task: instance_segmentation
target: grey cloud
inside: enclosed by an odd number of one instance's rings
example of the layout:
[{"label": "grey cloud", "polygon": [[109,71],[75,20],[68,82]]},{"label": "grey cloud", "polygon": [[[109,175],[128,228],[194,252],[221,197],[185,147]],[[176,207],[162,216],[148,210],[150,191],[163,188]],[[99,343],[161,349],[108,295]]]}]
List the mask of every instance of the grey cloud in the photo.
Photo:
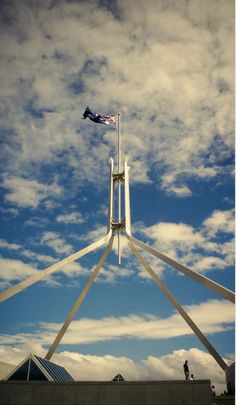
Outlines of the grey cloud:
[{"label": "grey cloud", "polygon": [[5,199],[10,202],[20,207],[31,207],[35,208],[43,201],[51,197],[58,196],[61,192],[61,187],[54,183],[49,185],[41,183],[36,180],[15,177],[5,178],[3,184],[4,187],[7,191],[5,195]]},{"label": "grey cloud", "polygon": [[[46,3],[33,10],[26,1],[18,5],[14,23],[10,20],[10,28],[1,39],[3,43],[2,88],[3,102],[11,120],[19,148],[17,153],[11,150],[8,170],[20,170],[32,161],[53,163],[57,161],[57,152],[63,150],[68,152],[63,164],[72,168],[76,179],[80,181],[85,177],[95,184],[97,180],[96,172],[105,172],[104,162],[114,149],[114,141],[109,135],[105,134],[106,143],[98,155],[93,145],[94,126],[82,126],[80,119],[81,112],[88,103],[103,113],[121,111],[123,119],[123,132],[130,135],[125,146],[125,151],[133,162],[133,179],[140,182],[159,181],[163,188],[180,196],[192,195],[185,181],[193,176],[203,176],[203,168],[212,177],[225,170],[220,161],[227,149],[228,156],[233,153],[233,62],[233,3],[213,0],[204,4],[199,0],[192,2],[170,2],[154,1],[144,2],[140,0],[135,8],[132,2],[117,1],[116,11],[110,12],[92,2],[69,3],[62,1],[52,8]],[[153,171],[150,179],[150,170],[157,167],[163,171],[163,179],[158,179]],[[215,133],[221,139],[223,148],[215,149]],[[167,183],[164,177],[174,171],[176,177]],[[20,29],[25,32],[25,40],[19,41],[17,35]],[[206,151],[210,151],[213,162],[210,166]],[[79,155],[80,172],[75,162]],[[102,135],[102,128],[95,129]],[[117,18],[118,9],[121,19]],[[34,103],[29,107],[30,99]]]}]

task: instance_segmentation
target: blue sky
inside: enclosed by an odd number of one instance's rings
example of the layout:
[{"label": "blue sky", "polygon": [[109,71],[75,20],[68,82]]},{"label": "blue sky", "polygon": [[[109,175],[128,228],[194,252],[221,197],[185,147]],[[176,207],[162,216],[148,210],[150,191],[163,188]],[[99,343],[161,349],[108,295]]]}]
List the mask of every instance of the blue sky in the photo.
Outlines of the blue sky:
[{"label": "blue sky", "polygon": [[[101,114],[121,114],[122,142],[122,155],[128,158],[130,167],[131,217],[133,234],[164,253],[234,291],[234,1],[229,1],[136,1],[111,1],[1,1],[0,51],[1,55],[1,197],[0,283],[3,290],[91,243],[105,234],[107,225],[109,157],[116,157],[116,131],[80,118],[87,106]],[[187,359],[196,378],[210,378],[219,391],[224,390],[224,374],[157,287],[135,261],[124,239],[122,265],[118,266],[116,245],[53,358],[55,362],[61,363],[78,379],[110,380],[118,371],[127,379],[183,379],[182,363]],[[45,354],[104,250],[99,249],[2,303],[0,360],[17,365],[30,351],[40,355]],[[154,269],[222,356],[229,363],[234,357],[234,310],[232,304],[150,256],[145,256]]]}]

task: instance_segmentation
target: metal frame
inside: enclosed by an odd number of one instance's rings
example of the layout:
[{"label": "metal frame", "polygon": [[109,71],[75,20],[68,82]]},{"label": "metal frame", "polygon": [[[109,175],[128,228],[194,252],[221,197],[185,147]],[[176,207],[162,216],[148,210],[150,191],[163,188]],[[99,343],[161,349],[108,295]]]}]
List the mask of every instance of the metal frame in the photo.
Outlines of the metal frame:
[{"label": "metal frame", "polygon": [[[7,299],[47,276],[60,269],[67,264],[71,263],[81,257],[107,243],[108,244],[105,250],[86,285],[78,298],[45,357],[49,360],[51,358],[68,328],[93,283],[112,248],[115,235],[117,234],[118,238],[118,262],[121,263],[121,251],[120,236],[122,232],[128,240],[128,244],[131,250],[141,265],[146,270],[161,289],[205,347],[224,371],[228,368],[226,363],[176,299],[152,269],[141,254],[137,251],[136,246],[137,246],[188,276],[192,277],[196,281],[232,302],[235,302],[235,293],[181,264],[132,236],[131,231],[130,199],[129,180],[129,168],[126,159],[124,162],[124,171],[121,170],[120,118],[118,114],[118,156],[117,160],[118,168],[118,173],[114,173],[114,166],[113,159],[110,159],[110,183],[107,234],[102,238],[88,246],[40,272],[28,278],[5,291],[0,294],[0,302]],[[124,217],[122,220],[121,203],[121,194],[122,184],[124,187]],[[115,210],[115,203],[114,194],[116,185],[118,185],[117,210]]]},{"label": "metal frame", "polygon": [[111,250],[113,244],[114,236],[112,236],[109,241],[109,243],[106,248],[103,254],[88,281],[80,295],[76,301],[69,315],[62,326],[58,334],[45,357],[45,359],[50,360],[55,351],[59,344],[62,338],[66,332],[71,322],[75,316],[82,303],[86,297],[92,285],[107,257]]},{"label": "metal frame", "polygon": [[131,250],[134,254],[141,265],[149,274],[153,279],[158,286],[163,292],[176,309],[199,339],[209,352],[215,359],[222,369],[225,371],[228,367],[226,363],[210,343],[203,333],[201,331],[193,321],[184,309],[176,299],[157,275],[146,261],[143,256],[139,253],[135,247],[132,242],[128,241],[129,246]]},{"label": "metal frame", "polygon": [[159,252],[158,250],[154,249],[148,245],[135,238],[126,232],[126,236],[128,240],[132,242],[136,245],[142,248],[149,253],[178,270],[186,275],[192,277],[196,281],[200,283],[210,289],[214,292],[222,296],[226,299],[234,303],[235,301],[235,294],[230,290],[202,275],[181,264],[167,256]]},{"label": "metal frame", "polygon": [[59,270],[66,265],[73,262],[79,258],[100,247],[104,244],[110,239],[112,233],[111,231],[104,237],[96,242],[77,252],[73,254],[51,266],[50,266],[44,270],[37,273],[33,275],[4,291],[0,295],[0,302],[1,302],[7,299],[30,286],[41,280],[53,273]]},{"label": "metal frame", "polygon": [[31,276],[15,285],[4,291],[0,295],[0,303],[28,287],[43,279],[53,273],[59,270],[68,264],[69,264],[100,247],[109,241],[113,233],[112,227],[113,217],[114,196],[113,165],[113,158],[110,161],[110,185],[109,196],[108,219],[107,234],[99,240],[80,250],[39,272]]}]

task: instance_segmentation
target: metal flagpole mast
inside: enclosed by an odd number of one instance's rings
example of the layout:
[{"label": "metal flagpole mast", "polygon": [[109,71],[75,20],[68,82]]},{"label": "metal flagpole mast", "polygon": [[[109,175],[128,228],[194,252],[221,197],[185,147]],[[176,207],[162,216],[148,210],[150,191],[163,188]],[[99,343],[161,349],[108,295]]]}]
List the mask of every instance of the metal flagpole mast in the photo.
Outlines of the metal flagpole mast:
[{"label": "metal flagpole mast", "polygon": [[[120,113],[118,113],[117,132],[117,138],[118,143],[117,148],[117,154],[118,174],[118,222],[120,225],[121,221],[121,182],[120,178],[121,160],[121,132],[120,117]],[[121,264],[121,233],[119,228],[118,230],[118,235],[117,233],[118,241],[118,263]]]},{"label": "metal flagpole mast", "polygon": [[[186,312],[148,264],[143,256],[137,251],[136,246],[138,246],[154,256],[202,284],[211,289],[216,293],[233,302],[235,301],[235,294],[231,291],[207,278],[195,272],[189,268],[179,263],[146,244],[133,237],[131,231],[130,201],[129,180],[129,168],[125,159],[124,163],[123,172],[121,172],[121,130],[120,113],[117,114],[117,168],[118,172],[114,174],[113,159],[110,160],[110,185],[107,234],[101,239],[73,254],[48,267],[42,271],[36,273],[0,294],[0,302],[5,300],[62,268],[64,266],[95,250],[107,242],[109,243],[90,278],[77,300],[48,352],[46,358],[50,359],[57,347],[66,331],[76,312],[85,298],[100,269],[107,258],[112,246],[114,236],[117,232],[118,238],[118,263],[121,264],[121,233],[122,231],[128,240],[129,246],[140,263],[148,272],[193,331],[205,346],[218,363],[223,370],[227,370],[228,366]],[[122,182],[124,182],[123,208],[124,212],[124,220],[121,219],[122,209],[121,201],[122,199]],[[117,209],[114,199],[114,188],[118,182]]]}]

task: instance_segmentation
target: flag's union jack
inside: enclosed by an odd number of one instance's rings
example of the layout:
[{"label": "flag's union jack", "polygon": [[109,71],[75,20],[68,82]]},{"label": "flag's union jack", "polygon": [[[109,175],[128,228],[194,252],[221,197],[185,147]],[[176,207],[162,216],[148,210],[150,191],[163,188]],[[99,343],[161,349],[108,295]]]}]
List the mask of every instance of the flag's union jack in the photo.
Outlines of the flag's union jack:
[{"label": "flag's union jack", "polygon": [[83,115],[82,119],[86,119],[87,117],[94,122],[103,124],[111,126],[114,128],[116,127],[118,117],[114,115],[102,115],[95,113],[92,112],[88,106],[83,114]]}]

